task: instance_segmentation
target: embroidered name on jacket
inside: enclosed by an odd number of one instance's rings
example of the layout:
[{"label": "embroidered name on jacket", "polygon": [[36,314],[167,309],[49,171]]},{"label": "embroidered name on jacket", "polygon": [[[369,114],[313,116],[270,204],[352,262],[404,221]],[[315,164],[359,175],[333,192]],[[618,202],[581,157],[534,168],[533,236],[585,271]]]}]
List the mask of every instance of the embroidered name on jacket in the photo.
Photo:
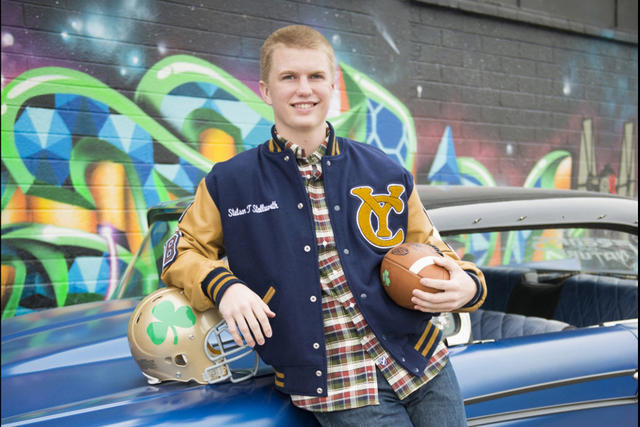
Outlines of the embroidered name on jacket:
[{"label": "embroidered name on jacket", "polygon": [[[357,211],[357,224],[360,231],[364,238],[371,244],[376,247],[385,248],[396,246],[404,241],[404,232],[402,228],[392,231],[389,227],[389,216],[392,210],[398,214],[402,213],[405,208],[405,203],[401,197],[405,190],[405,186],[398,184],[392,184],[387,187],[388,194],[373,194],[373,189],[369,187],[355,187],[349,192],[362,201]],[[374,226],[373,219],[375,215],[377,222],[377,230]]]},{"label": "embroidered name on jacket", "polygon": [[270,203],[272,204],[266,205],[262,204],[258,205],[254,204],[250,204],[245,207],[241,208],[232,208],[228,209],[228,216],[233,217],[240,216],[252,213],[262,213],[279,208],[275,200]]}]

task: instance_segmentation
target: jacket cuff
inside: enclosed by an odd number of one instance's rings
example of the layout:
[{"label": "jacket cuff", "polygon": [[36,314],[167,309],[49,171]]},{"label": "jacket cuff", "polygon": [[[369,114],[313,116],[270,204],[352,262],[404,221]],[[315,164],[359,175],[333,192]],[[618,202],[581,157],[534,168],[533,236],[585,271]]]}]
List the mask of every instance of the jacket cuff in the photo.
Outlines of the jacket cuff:
[{"label": "jacket cuff", "polygon": [[229,270],[223,267],[218,267],[210,272],[201,283],[202,291],[217,307],[221,299],[227,289],[232,285],[238,283],[245,284],[245,283],[232,274]]},{"label": "jacket cuff", "polygon": [[477,289],[475,296],[466,304],[461,309],[472,307],[478,303],[482,299],[484,299],[484,288],[478,278],[473,272],[465,270],[465,271],[474,281],[476,285]]}]

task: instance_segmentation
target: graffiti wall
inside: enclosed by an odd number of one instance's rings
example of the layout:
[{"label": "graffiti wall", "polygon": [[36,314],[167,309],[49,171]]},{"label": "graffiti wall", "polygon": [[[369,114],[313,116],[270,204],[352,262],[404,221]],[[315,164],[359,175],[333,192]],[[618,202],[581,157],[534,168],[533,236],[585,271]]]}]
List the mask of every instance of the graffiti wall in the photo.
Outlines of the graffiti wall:
[{"label": "graffiti wall", "polygon": [[[37,310],[109,298],[147,230],[146,210],[155,204],[189,195],[214,164],[264,142],[273,123],[273,112],[259,97],[257,88],[259,48],[272,29],[288,24],[268,10],[257,11],[255,1],[174,4],[141,0],[126,0],[110,2],[2,1],[2,318]],[[566,77],[561,48],[526,44],[527,34],[513,36],[520,41],[502,40],[514,51],[503,54],[494,37],[476,34],[480,44],[462,30],[467,15],[398,1],[377,1],[375,10],[359,2],[324,2],[318,7],[301,1],[271,1],[273,8],[286,8],[296,22],[316,26],[333,43],[338,59],[336,89],[328,117],[340,135],[378,146],[416,175],[418,183],[492,186],[499,185],[585,189],[637,196],[637,47],[581,37],[579,49],[572,59],[581,63]],[[560,80],[566,96],[551,95],[532,85],[545,81],[551,93]],[[615,88],[597,86],[600,77],[616,75]],[[619,50],[618,57],[602,55],[605,42]],[[583,61],[593,44],[595,65]],[[504,35],[518,26],[505,23],[500,28]],[[569,43],[556,34],[558,47]],[[545,80],[539,77],[553,72],[555,77]]]}]

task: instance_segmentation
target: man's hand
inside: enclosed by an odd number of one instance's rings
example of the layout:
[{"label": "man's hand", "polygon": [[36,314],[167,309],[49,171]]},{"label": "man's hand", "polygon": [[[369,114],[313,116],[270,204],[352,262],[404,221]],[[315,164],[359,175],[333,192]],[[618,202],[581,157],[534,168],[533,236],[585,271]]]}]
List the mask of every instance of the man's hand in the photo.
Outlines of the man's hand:
[{"label": "man's hand", "polygon": [[420,311],[433,313],[450,312],[463,306],[469,302],[475,295],[477,291],[477,286],[474,280],[457,264],[452,259],[436,257],[434,263],[445,268],[449,271],[450,276],[450,280],[426,279],[422,279],[420,284],[443,291],[436,293],[431,293],[424,291],[414,290],[412,300],[415,305],[415,309]]},{"label": "man's hand", "polygon": [[229,330],[234,340],[237,345],[242,345],[242,338],[238,332],[239,329],[247,344],[251,347],[255,347],[255,340],[259,345],[263,345],[265,341],[263,334],[268,338],[272,336],[272,330],[268,319],[277,316],[260,297],[246,286],[240,283],[236,283],[228,288],[225,292],[219,304],[219,310],[229,326]]}]

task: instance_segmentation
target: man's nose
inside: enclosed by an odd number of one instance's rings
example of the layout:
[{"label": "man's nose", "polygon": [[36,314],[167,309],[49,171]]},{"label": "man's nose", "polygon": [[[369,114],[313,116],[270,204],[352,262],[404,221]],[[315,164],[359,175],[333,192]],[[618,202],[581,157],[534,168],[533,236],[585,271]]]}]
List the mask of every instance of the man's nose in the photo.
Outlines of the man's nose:
[{"label": "man's nose", "polygon": [[297,90],[297,94],[300,95],[310,95],[312,92],[311,87],[309,81],[306,77],[303,77],[299,79],[299,84]]}]

